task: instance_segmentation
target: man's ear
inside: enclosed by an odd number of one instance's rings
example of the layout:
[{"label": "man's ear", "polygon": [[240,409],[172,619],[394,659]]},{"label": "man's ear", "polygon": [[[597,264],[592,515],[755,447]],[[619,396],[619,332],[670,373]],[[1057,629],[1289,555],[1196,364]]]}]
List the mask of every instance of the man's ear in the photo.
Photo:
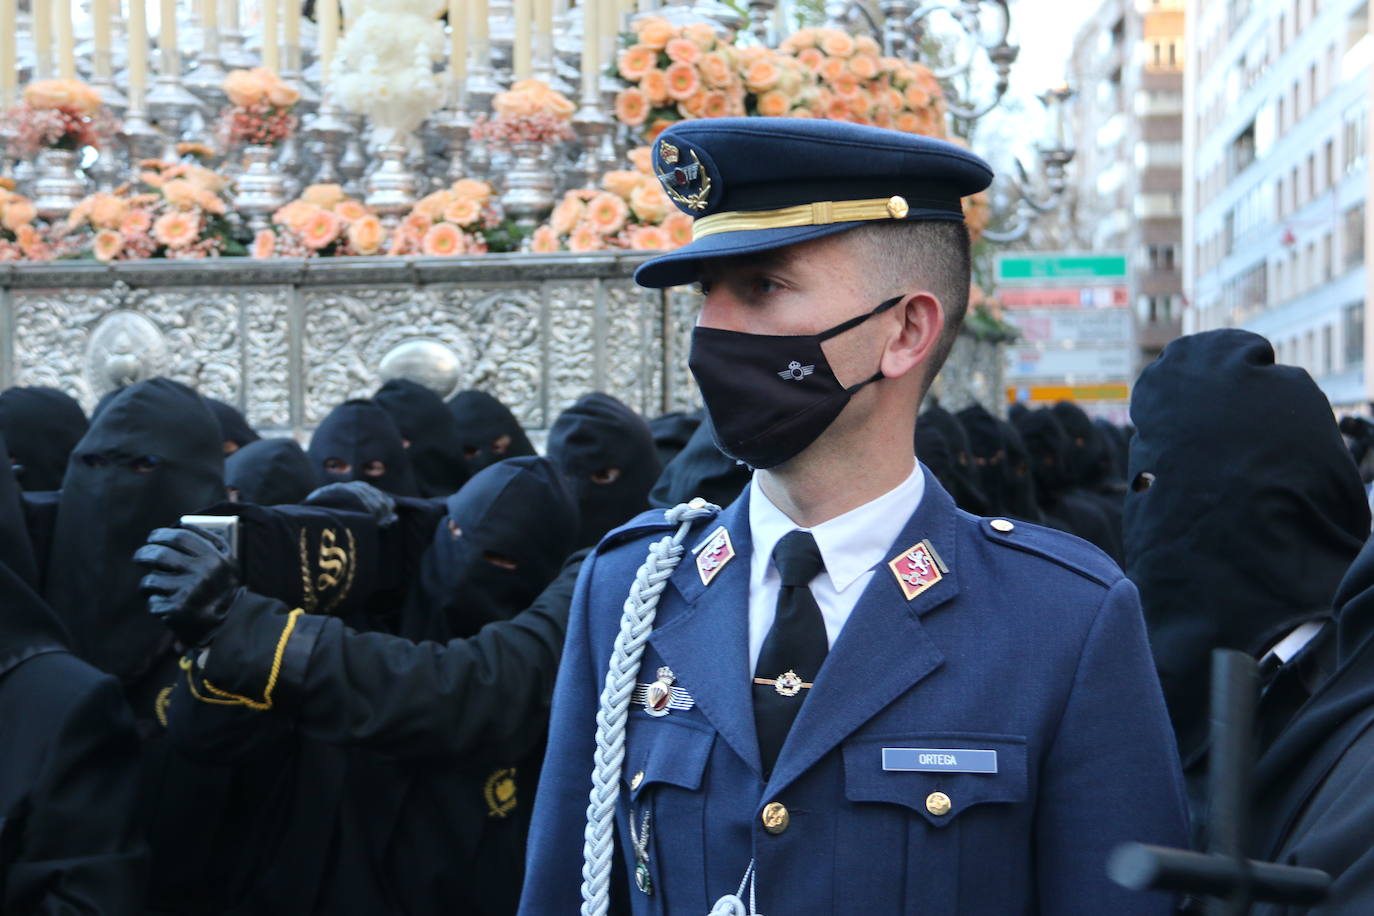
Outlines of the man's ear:
[{"label": "man's ear", "polygon": [[880,367],[886,378],[899,378],[916,369],[924,368],[935,354],[938,342],[944,328],[944,307],[936,295],[927,290],[907,295],[893,310],[899,322],[898,334],[891,339],[883,354]]}]

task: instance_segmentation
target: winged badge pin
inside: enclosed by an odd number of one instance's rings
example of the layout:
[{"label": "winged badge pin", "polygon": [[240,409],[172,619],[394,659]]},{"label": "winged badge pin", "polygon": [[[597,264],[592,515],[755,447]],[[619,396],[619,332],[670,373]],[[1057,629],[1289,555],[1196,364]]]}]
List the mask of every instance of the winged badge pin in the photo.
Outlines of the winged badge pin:
[{"label": "winged badge pin", "polygon": [[801,381],[806,377],[814,373],[815,369],[814,365],[803,366],[799,361],[793,360],[788,365],[787,369],[777,373],[783,380],[792,380]]}]

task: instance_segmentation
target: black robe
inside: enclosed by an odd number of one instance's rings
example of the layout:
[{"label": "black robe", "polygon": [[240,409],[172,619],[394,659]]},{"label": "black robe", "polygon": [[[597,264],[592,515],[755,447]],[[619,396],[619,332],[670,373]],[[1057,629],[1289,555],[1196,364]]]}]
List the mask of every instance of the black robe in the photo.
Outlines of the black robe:
[{"label": "black robe", "polygon": [[225,459],[225,481],[231,500],[263,506],[269,506],[299,503],[319,485],[314,469],[304,451],[295,440],[287,438],[269,438],[248,444]]},{"label": "black robe", "polygon": [[509,458],[535,455],[536,451],[523,428],[509,408],[492,395],[475,389],[470,389],[455,394],[446,405],[456,421],[463,446],[463,457],[470,477],[493,463]]},{"label": "black robe", "polygon": [[70,453],[89,427],[86,415],[74,398],[59,390],[45,387],[15,387],[0,393],[0,433],[4,434],[9,446],[9,454],[19,486],[29,492],[56,490],[60,487]]}]

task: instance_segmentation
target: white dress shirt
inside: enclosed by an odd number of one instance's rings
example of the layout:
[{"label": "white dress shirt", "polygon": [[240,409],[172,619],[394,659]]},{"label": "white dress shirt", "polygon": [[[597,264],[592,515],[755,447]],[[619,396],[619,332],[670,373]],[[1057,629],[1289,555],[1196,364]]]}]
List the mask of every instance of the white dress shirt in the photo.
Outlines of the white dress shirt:
[{"label": "white dress shirt", "polygon": [[[821,611],[831,647],[873,575],[875,568],[889,559],[887,552],[922,500],[925,476],[913,457],[913,471],[901,484],[874,500],[809,529],[817,543],[826,569],[809,586]],[[799,527],[766,496],[755,475],[750,485],[749,520],[752,542],[749,600],[749,630],[750,672],[755,670],[762,645],[774,619],[781,578],[772,560],[772,553],[780,538]]]}]

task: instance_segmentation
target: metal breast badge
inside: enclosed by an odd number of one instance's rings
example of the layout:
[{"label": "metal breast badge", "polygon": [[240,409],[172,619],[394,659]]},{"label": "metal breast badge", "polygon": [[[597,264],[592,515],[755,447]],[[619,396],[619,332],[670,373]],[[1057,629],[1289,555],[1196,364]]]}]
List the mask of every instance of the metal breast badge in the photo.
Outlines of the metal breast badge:
[{"label": "metal breast badge", "polygon": [[709,585],[714,578],[735,555],[734,549],[727,529],[722,526],[715,529],[698,550],[696,556],[696,564],[698,573],[703,585]]},{"label": "metal breast badge", "polygon": [[647,714],[654,717],[667,716],[671,710],[688,710],[694,706],[694,698],[684,689],[675,685],[675,677],[670,667],[664,666],[657,669],[657,678],[652,684],[638,684],[632,696],[632,703],[642,705]]},{"label": "metal breast badge", "polygon": [[913,599],[939,582],[948,571],[930,541],[926,539],[914,545],[889,563],[890,568],[908,601]]}]

